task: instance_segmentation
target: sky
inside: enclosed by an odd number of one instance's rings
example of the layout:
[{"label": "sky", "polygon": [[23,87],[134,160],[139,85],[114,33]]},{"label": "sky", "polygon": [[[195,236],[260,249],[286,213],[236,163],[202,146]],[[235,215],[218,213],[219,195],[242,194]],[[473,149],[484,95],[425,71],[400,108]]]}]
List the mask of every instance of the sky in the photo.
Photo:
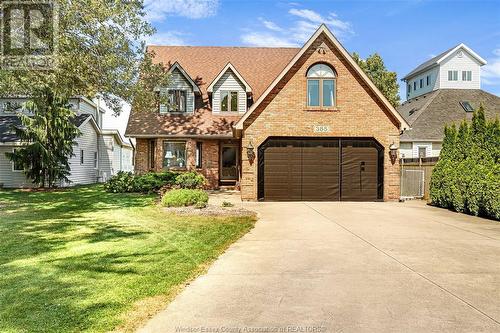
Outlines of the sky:
[{"label": "sky", "polygon": [[[398,80],[424,61],[463,42],[489,63],[482,67],[482,89],[500,96],[500,1],[438,1],[434,0],[382,1],[291,0],[287,1],[257,0],[249,1],[227,0],[145,0],[147,17],[158,32],[147,40],[147,44],[164,45],[224,46],[262,46],[271,47],[282,46],[301,47],[321,23],[325,23],[349,52],[357,52],[364,58],[376,52],[382,56],[388,69],[397,72]],[[399,81],[401,98],[405,96],[404,85]]]}]

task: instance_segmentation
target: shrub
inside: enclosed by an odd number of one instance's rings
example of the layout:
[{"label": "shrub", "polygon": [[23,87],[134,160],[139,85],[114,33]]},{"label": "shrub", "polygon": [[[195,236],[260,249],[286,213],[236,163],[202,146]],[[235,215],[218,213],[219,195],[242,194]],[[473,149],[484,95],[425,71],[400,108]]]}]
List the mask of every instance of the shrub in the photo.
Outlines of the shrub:
[{"label": "shrub", "polygon": [[166,192],[162,199],[162,205],[169,207],[175,207],[190,206],[195,205],[198,207],[204,203],[205,207],[208,202],[208,195],[205,191],[197,189],[173,189],[173,190]]},{"label": "shrub", "polygon": [[203,188],[203,186],[207,183],[206,179],[203,175],[196,172],[186,172],[184,173],[180,173],[176,178],[175,183],[179,188],[188,189],[198,189]]},{"label": "shrub", "polygon": [[458,130],[454,126],[445,128],[445,136],[439,160],[434,169],[431,177],[430,192],[431,201],[434,205],[473,215],[480,215],[495,219],[500,220],[500,132],[500,124],[498,120],[494,122],[487,122],[482,105],[474,114],[471,125],[463,121]]},{"label": "shrub", "polygon": [[109,192],[118,193],[130,192],[134,192],[134,185],[135,177],[133,173],[129,172],[119,171],[116,175],[110,178],[104,185],[105,190]]},{"label": "shrub", "polygon": [[135,183],[135,188],[134,192],[149,193],[154,193],[159,191],[163,186],[168,185],[172,185],[175,181],[177,174],[170,172],[165,172],[155,173],[152,172],[136,176]]},{"label": "shrub", "polygon": [[235,205],[232,203],[227,201],[223,201],[221,206],[224,207],[232,207]]},{"label": "shrub", "polygon": [[131,172],[124,172],[120,171],[117,175],[111,177],[109,181],[104,185],[107,192],[122,193],[128,192],[151,193],[158,192],[163,186],[171,186],[174,184],[177,174],[170,172],[166,172],[154,173],[152,172],[141,175],[135,175]]}]

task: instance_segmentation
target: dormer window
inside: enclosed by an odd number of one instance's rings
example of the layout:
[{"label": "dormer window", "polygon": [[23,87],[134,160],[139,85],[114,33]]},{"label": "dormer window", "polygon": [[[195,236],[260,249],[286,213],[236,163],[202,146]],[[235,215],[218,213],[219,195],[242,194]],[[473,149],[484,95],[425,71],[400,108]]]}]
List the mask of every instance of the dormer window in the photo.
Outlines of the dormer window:
[{"label": "dormer window", "polygon": [[184,90],[172,89],[168,91],[169,100],[168,111],[171,112],[186,112],[186,91]]},{"label": "dormer window", "polygon": [[236,91],[220,91],[221,95],[220,110],[223,112],[237,112],[238,110],[238,92]]},{"label": "dormer window", "polygon": [[335,91],[336,87],[336,75],[333,69],[329,66],[325,64],[315,64],[307,72],[307,106],[314,107],[331,107],[336,105],[336,95]]}]

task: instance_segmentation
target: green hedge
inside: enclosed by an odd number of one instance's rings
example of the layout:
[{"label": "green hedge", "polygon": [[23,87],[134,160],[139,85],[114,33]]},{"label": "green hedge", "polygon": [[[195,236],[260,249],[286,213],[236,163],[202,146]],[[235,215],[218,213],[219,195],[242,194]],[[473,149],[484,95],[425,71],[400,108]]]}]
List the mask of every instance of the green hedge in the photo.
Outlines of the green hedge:
[{"label": "green hedge", "polygon": [[432,204],[438,206],[473,215],[478,215],[500,220],[500,121],[486,121],[485,114],[482,106],[474,113],[471,124],[463,121],[458,130],[455,126],[445,127],[445,136],[439,160],[434,168],[430,185],[430,196]]},{"label": "green hedge", "polygon": [[125,172],[121,171],[116,175],[112,177],[104,186],[107,192],[122,193],[128,192],[151,193],[157,192],[164,186],[172,186],[175,182],[178,173],[168,172],[153,173],[153,172],[140,175],[135,175],[131,172]]},{"label": "green hedge", "polygon": [[190,206],[194,205],[198,207],[205,207],[208,201],[208,195],[205,191],[197,189],[174,189],[165,193],[162,199],[162,205],[169,207],[175,207]]},{"label": "green hedge", "polygon": [[158,192],[163,188],[170,188],[174,187],[179,188],[186,188],[191,189],[202,188],[207,182],[204,176],[195,172],[190,172],[178,173],[166,171],[167,172],[151,172],[140,175],[136,175],[131,172],[126,172],[120,171],[118,174],[110,178],[110,180],[104,184],[106,191],[117,193],[135,192],[142,193],[154,193]]}]

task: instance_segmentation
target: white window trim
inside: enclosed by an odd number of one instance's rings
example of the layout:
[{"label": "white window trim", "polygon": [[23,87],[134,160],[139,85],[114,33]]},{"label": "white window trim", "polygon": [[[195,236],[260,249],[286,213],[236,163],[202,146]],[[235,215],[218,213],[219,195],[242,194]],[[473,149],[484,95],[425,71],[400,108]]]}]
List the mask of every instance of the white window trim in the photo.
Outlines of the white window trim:
[{"label": "white window trim", "polygon": [[[235,114],[239,112],[240,106],[239,100],[240,96],[240,92],[236,90],[220,90],[219,93],[220,94],[219,99],[220,99],[219,104],[219,112],[224,114],[231,113]],[[231,94],[234,93],[232,92],[237,93],[237,106],[236,111],[232,111],[231,108]],[[228,109],[227,111],[223,111],[222,108],[222,103],[223,99],[222,95],[226,92],[228,93]]]}]

